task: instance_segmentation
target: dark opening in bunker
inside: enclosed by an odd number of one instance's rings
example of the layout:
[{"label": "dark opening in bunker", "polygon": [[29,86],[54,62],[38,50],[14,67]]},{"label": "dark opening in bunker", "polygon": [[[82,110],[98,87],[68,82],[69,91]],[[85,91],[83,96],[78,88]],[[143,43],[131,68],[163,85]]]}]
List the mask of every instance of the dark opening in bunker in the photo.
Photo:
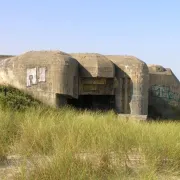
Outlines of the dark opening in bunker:
[{"label": "dark opening in bunker", "polygon": [[109,110],[113,110],[115,107],[115,96],[113,95],[80,95],[78,99],[68,99],[67,101],[68,105],[72,106],[76,108],[84,109],[95,110],[102,110],[100,111]]}]

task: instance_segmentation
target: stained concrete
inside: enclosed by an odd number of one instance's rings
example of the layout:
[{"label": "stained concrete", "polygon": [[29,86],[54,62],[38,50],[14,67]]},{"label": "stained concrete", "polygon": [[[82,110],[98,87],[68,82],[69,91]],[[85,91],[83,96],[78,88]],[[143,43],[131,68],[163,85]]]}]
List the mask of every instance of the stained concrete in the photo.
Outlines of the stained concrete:
[{"label": "stained concrete", "polygon": [[78,54],[74,53],[70,55],[77,60],[79,62],[80,66],[80,76],[83,77],[101,77],[110,78],[114,78],[115,73],[115,69],[114,65],[108,58],[103,55],[95,53],[76,53]]},{"label": "stained concrete", "polygon": [[[103,98],[114,99],[114,109],[119,114],[130,115],[140,117],[146,117],[157,111],[156,116],[158,113],[162,117],[173,118],[180,109],[180,88],[179,81],[175,76],[171,70],[158,65],[148,65],[143,61],[133,56],[111,55],[103,55],[96,53],[76,53],[70,54],[60,51],[30,51],[18,56],[0,56],[0,84],[10,85],[21,90],[25,91],[44,103],[51,106],[60,107],[68,104],[70,101],[76,104],[81,102],[82,99],[85,103],[87,97],[92,96],[88,101],[93,101],[94,106],[103,106],[97,103],[98,99],[103,95]],[[96,102],[92,100],[96,98]]]},{"label": "stained concrete", "polygon": [[180,118],[180,83],[176,76],[174,74],[171,69],[167,68],[162,67],[164,66],[158,65],[148,65],[149,69],[150,78],[149,83],[149,115],[153,116],[157,116],[160,118],[165,118],[169,119]]},{"label": "stained concrete", "polygon": [[53,106],[57,106],[57,95],[60,94],[77,98],[78,94],[75,84],[76,77],[78,76],[78,62],[66,53],[59,51],[31,51],[15,57],[4,59],[0,61],[0,84],[8,84],[13,86],[19,89],[26,91],[44,103]]}]

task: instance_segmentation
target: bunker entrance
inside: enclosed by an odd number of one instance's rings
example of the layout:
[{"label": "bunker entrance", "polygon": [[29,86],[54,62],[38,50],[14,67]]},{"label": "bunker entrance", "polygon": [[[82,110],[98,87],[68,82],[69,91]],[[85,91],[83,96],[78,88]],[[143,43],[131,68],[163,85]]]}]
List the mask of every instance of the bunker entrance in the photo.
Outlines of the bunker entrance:
[{"label": "bunker entrance", "polygon": [[115,96],[113,95],[80,95],[78,99],[68,99],[67,101],[68,105],[72,106],[73,107],[81,109],[96,110],[102,110],[100,111],[109,110],[113,110],[115,107]]}]

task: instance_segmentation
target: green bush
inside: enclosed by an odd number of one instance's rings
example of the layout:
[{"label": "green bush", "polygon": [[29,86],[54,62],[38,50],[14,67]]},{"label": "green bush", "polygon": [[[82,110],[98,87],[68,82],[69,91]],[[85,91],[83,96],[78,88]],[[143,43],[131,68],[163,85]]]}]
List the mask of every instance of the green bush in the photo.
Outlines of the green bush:
[{"label": "green bush", "polygon": [[19,90],[13,87],[9,86],[0,86],[0,105],[3,109],[7,109],[8,108],[12,110],[24,110],[30,107],[37,106],[41,104],[40,102],[36,100],[31,96],[26,93]]}]

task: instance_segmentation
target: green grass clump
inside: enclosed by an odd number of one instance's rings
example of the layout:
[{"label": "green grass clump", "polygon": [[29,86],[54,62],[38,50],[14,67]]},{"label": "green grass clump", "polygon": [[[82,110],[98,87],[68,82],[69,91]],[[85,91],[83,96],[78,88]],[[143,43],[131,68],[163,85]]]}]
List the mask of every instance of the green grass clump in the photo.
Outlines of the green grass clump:
[{"label": "green grass clump", "polygon": [[5,111],[0,108],[0,159],[2,160],[6,159],[6,155],[7,156],[9,151],[9,147],[13,144],[16,138],[17,135],[18,137],[18,133],[20,125],[23,121],[24,120],[22,115],[17,112]]},{"label": "green grass clump", "polygon": [[6,109],[10,109],[14,111],[15,110],[21,111],[26,109],[30,107],[34,107],[40,105],[41,103],[28,94],[17,89],[11,86],[5,86],[1,85],[0,88],[0,104],[1,108]]}]

